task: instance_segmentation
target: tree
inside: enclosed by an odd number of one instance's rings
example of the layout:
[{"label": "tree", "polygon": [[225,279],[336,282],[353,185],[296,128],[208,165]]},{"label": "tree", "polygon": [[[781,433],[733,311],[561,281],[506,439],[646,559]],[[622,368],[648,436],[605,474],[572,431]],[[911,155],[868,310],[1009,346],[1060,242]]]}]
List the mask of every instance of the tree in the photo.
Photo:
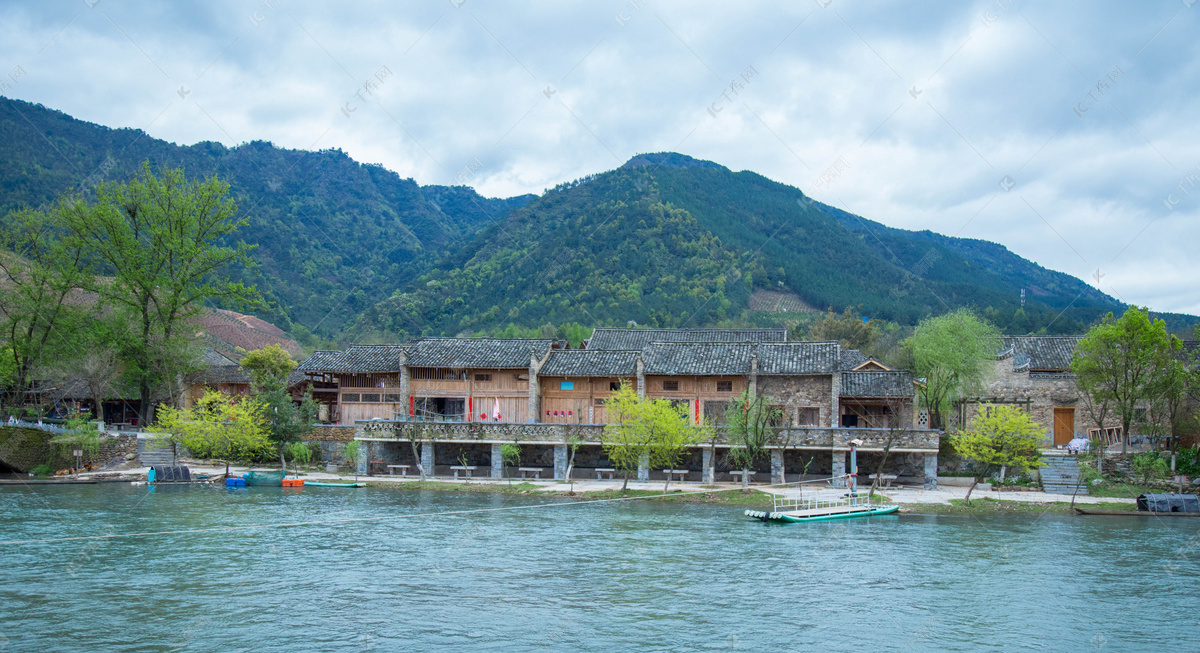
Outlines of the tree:
[{"label": "tree", "polygon": [[840,315],[830,311],[811,324],[808,330],[807,340],[814,341],[837,341],[845,348],[856,349],[862,351],[870,349],[878,335],[878,331],[874,323],[855,314],[851,308],[846,308],[844,312]]},{"label": "tree", "polygon": [[306,444],[299,442],[292,442],[284,448],[287,454],[292,460],[296,474],[299,474],[299,465],[303,464],[307,465],[312,459],[312,451]]},{"label": "tree", "polygon": [[286,380],[288,376],[297,364],[280,344],[271,344],[262,348],[245,352],[239,366],[248,373],[253,383],[260,386],[278,383]]},{"label": "tree", "polygon": [[921,321],[905,344],[911,351],[915,374],[921,381],[919,392],[925,405],[930,412],[931,427],[944,428],[944,416],[951,407],[965,397],[980,392],[990,370],[989,362],[994,359],[1001,341],[998,329],[966,308]]},{"label": "tree", "polygon": [[260,456],[271,448],[263,403],[249,397],[230,397],[214,390],[207,390],[191,409],[161,406],[157,423],[149,429],[159,436],[164,444],[182,446],[198,458],[219,458],[227,461],[227,473],[229,460],[249,460]]},{"label": "tree", "polygon": [[97,186],[95,204],[77,203],[63,215],[69,244],[86,252],[111,279],[98,280],[89,288],[100,294],[110,307],[121,310],[135,328],[127,355],[128,371],[132,376],[140,397],[139,414],[144,424],[153,421],[151,407],[155,388],[170,385],[187,367],[186,345],[194,332],[191,322],[207,303],[248,303],[257,299],[257,291],[238,282],[224,281],[221,277],[233,264],[252,266],[248,253],[253,247],[242,242],[224,245],[247,220],[236,216],[236,203],[227,197],[229,186],[215,177],[200,181],[188,180],[181,169],[162,168],[157,174],[144,162],[140,173],[127,183],[108,183]]},{"label": "tree", "polygon": [[771,427],[779,422],[783,411],[772,406],[770,397],[755,394],[748,389],[730,403],[726,413],[726,428],[729,435],[730,449],[728,455],[732,464],[743,468],[742,481],[743,491],[748,490],[750,468],[766,455],[772,439]]},{"label": "tree", "polygon": [[971,463],[974,479],[965,500],[969,503],[971,493],[979,482],[1003,469],[1014,468],[1038,468],[1041,464],[1038,444],[1044,429],[1019,407],[1006,405],[983,405],[979,416],[973,422],[971,428],[951,435],[951,442],[956,452]]},{"label": "tree", "polygon": [[[630,473],[644,465],[655,467],[662,465],[670,468],[677,465],[686,448],[697,441],[699,435],[689,429],[686,409],[677,408],[667,399],[647,399],[638,397],[634,390],[625,383],[606,400],[606,424],[602,437],[603,449],[614,467],[623,473],[622,493],[626,492]],[[663,492],[669,487],[669,475]]]},{"label": "tree", "polygon": [[9,405],[24,406],[26,393],[32,388],[36,369],[68,357],[74,357],[79,347],[70,341],[81,323],[86,320],[86,310],[79,301],[78,289],[86,284],[91,274],[83,243],[64,237],[62,225],[67,215],[81,212],[81,202],[64,197],[49,211],[26,210],[11,215],[0,230],[0,339],[6,342],[4,397]]},{"label": "tree", "polygon": [[357,481],[358,471],[358,460],[362,452],[362,443],[357,440],[353,440],[344,444],[342,450],[342,455],[344,459],[348,461],[353,468],[355,473],[355,481]]},{"label": "tree", "polygon": [[1071,366],[1080,390],[1091,396],[1093,402],[1109,404],[1122,423],[1122,454],[1127,452],[1129,430],[1140,409],[1158,400],[1171,384],[1167,382],[1181,349],[1180,341],[1167,333],[1163,319],[1151,320],[1147,309],[1131,306],[1119,319],[1110,313],[1087,333],[1076,346]]}]

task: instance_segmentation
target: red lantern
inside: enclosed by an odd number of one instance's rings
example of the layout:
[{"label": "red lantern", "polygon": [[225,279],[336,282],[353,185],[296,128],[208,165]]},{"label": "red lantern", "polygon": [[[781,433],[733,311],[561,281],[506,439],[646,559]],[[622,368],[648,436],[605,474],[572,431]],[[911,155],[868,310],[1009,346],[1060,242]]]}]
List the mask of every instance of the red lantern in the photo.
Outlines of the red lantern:
[{"label": "red lantern", "polygon": [[480,416],[481,420],[486,420],[487,418],[487,417],[486,413],[481,413]]}]

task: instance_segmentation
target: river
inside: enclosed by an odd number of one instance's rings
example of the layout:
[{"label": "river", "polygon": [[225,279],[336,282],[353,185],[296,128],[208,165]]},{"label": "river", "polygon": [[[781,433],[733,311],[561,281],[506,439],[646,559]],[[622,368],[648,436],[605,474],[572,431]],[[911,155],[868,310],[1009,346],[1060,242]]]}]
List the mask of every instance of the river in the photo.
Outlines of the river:
[{"label": "river", "polygon": [[[1019,515],[985,517],[912,515],[781,526],[752,522],[730,507],[639,502],[581,505],[529,496],[412,492],[395,489],[159,487],[104,484],[29,488],[0,486],[2,539],[8,541],[303,522],[289,527],[2,545],[4,581],[0,589],[0,651],[381,651],[445,649],[478,651],[569,650],[947,650],[1191,651],[1200,636],[1200,520]],[[482,513],[327,523],[314,522],[442,512],[505,507]]]}]

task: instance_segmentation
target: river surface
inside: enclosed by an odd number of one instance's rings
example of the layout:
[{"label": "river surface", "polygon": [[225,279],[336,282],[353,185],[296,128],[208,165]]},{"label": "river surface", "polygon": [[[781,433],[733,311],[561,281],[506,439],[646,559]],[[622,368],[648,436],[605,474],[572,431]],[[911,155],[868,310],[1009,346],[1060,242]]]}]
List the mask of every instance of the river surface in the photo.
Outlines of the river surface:
[{"label": "river surface", "polygon": [[34,488],[0,487],[0,531],[5,541],[339,520],[490,508],[516,509],[469,514],[294,525],[283,527],[0,546],[0,651],[375,651],[447,649],[476,651],[645,650],[950,650],[1196,651],[1200,646],[1200,520],[1019,515],[979,517],[909,515],[780,526],[749,521],[735,508],[638,502],[532,507],[554,501],[538,497],[411,492],[394,489],[157,487],[105,484]]}]

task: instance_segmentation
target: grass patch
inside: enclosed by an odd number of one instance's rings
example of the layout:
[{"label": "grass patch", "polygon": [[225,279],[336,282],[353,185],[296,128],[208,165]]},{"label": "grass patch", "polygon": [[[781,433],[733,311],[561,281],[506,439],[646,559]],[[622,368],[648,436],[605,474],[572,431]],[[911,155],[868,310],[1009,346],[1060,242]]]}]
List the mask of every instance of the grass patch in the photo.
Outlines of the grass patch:
[{"label": "grass patch", "polygon": [[[1117,483],[1106,481],[1099,484],[1092,485],[1087,489],[1091,496],[1110,498],[1137,498],[1140,494],[1153,493],[1178,492],[1178,486],[1171,489],[1165,489],[1161,486],[1155,487],[1131,483]],[[1185,487],[1185,492],[1190,488]]]},{"label": "grass patch", "polygon": [[[1074,511],[1069,501],[1043,503],[1019,501],[1004,501],[989,497],[974,498],[968,505],[961,499],[950,499],[950,505],[940,504],[922,504],[910,506],[907,510],[914,513],[975,515],[982,514],[1040,514],[1049,512],[1055,514],[1073,514]],[[1135,508],[1132,504],[1112,502],[1100,502],[1102,503],[1076,504],[1080,508],[1103,510],[1118,510],[1129,511]]]}]

